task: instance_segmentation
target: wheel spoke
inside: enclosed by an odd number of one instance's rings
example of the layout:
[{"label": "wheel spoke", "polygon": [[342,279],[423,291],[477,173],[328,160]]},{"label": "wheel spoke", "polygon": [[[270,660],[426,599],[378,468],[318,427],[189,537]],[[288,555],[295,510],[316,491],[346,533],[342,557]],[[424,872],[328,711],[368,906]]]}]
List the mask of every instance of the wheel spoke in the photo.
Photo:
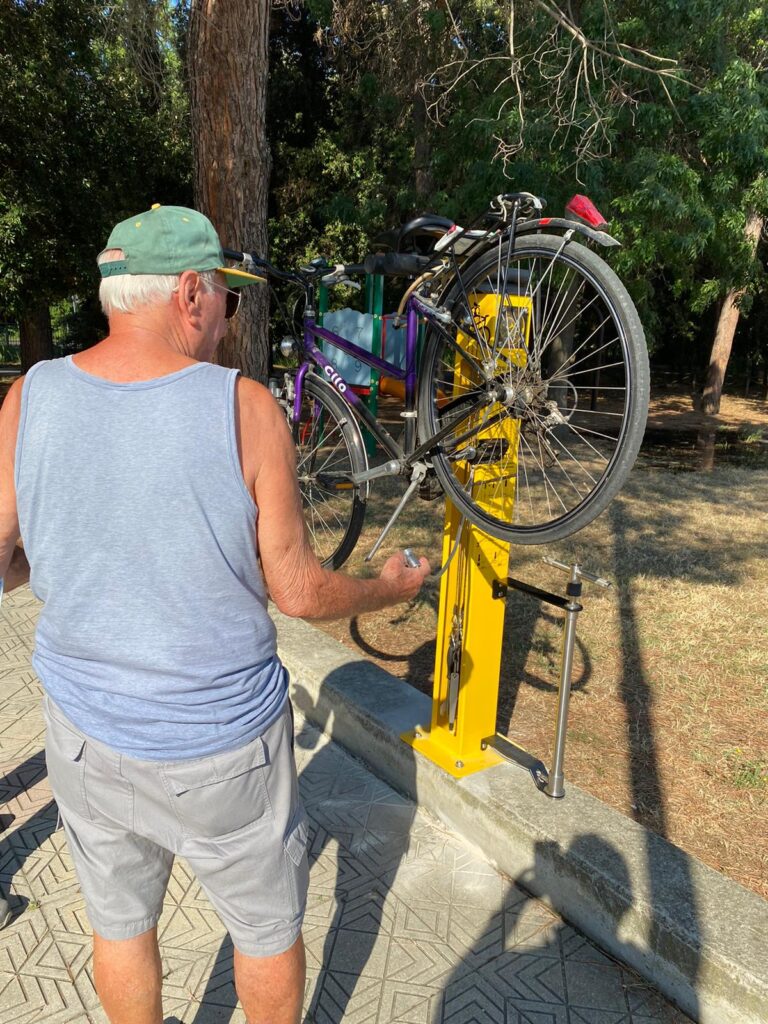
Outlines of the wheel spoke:
[{"label": "wheel spoke", "polygon": [[350,439],[353,435],[349,417],[337,412],[332,400],[323,395],[322,386],[306,378],[297,433],[297,474],[305,510],[305,517],[312,547],[323,564],[337,566],[346,558],[359,535],[363,512],[359,499],[359,488],[351,484],[348,488],[335,488],[334,481],[351,481],[355,473],[365,468],[363,457],[356,454]]},{"label": "wheel spoke", "polygon": [[[544,236],[518,238],[513,250],[504,242],[474,260],[442,300],[459,324],[450,340],[431,330],[423,369],[432,398],[423,408],[423,444],[440,430],[445,443],[430,450],[439,479],[469,517],[499,537],[530,542],[546,535],[565,536],[598,515],[616,488],[605,480],[626,476],[631,461],[620,457],[628,443],[636,451],[642,426],[642,410],[647,402],[647,360],[642,333],[626,293],[599,257],[579,244]],[[471,408],[474,398],[493,387],[500,390],[483,413]],[[475,475],[475,485],[467,489],[468,466]]]}]

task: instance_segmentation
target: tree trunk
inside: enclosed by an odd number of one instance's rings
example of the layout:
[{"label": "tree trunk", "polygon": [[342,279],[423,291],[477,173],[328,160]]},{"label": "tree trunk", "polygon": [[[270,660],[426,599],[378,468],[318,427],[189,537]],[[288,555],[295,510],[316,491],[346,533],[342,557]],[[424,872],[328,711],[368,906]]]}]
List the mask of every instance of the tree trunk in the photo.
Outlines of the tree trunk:
[{"label": "tree trunk", "polygon": [[[196,206],[211,219],[226,247],[267,255],[267,202],[271,160],[266,133],[266,106],[268,71],[269,0],[192,0],[188,56],[194,160],[194,192]],[[244,288],[240,308],[218,350],[217,359],[221,364],[239,368],[245,375],[266,382],[271,354],[268,333],[268,289],[261,284]]]},{"label": "tree trunk", "polygon": [[702,471],[713,471],[715,462],[716,438],[717,432],[714,420],[707,420],[700,428],[697,434],[696,441],[696,449],[699,455],[698,469]]},{"label": "tree trunk", "polygon": [[54,353],[51,321],[49,308],[47,303],[42,303],[24,312],[19,321],[21,367],[22,373],[26,373],[34,364],[40,361],[53,358]]},{"label": "tree trunk", "polygon": [[[701,411],[710,416],[719,412],[721,398],[725,375],[740,314],[738,303],[744,293],[744,289],[731,289],[726,296],[721,308],[702,395]],[[753,212],[748,217],[745,233],[750,245],[753,257],[756,251],[763,225],[763,217]]]}]

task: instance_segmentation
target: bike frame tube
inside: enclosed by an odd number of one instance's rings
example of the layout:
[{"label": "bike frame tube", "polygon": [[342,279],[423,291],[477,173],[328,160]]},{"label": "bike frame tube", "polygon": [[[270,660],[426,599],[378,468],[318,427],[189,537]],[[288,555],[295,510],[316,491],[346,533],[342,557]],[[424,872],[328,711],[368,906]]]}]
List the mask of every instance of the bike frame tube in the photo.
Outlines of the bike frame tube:
[{"label": "bike frame tube", "polygon": [[[354,409],[356,415],[368,428],[388,454],[398,460],[404,459],[406,453],[385,428],[381,426],[364,403],[315,343],[314,338],[321,338],[362,358],[371,365],[379,364],[388,370],[392,365],[325,329],[317,326],[313,318],[307,318],[304,323],[304,351],[307,358],[300,366],[296,377],[293,414],[293,425],[296,426],[300,420],[304,378],[313,364],[319,366],[323,372],[323,377],[339,394],[343,401]],[[405,372],[394,366],[399,374],[399,379],[403,379]]]},{"label": "bike frame tube", "polygon": [[417,448],[414,416],[406,418],[406,442],[408,446],[405,451],[385,428],[381,426],[361,399],[314,342],[314,338],[321,338],[355,355],[359,354],[361,359],[367,363],[397,370],[400,379],[406,379],[406,413],[415,413],[417,379],[416,354],[418,331],[418,305],[410,300],[407,309],[406,371],[400,369],[333,333],[317,326],[313,317],[307,317],[304,322],[304,353],[308,358],[300,366],[296,377],[293,416],[294,429],[300,420],[304,378],[313,364],[321,367],[324,377],[367,427],[390,456],[398,460],[421,458],[462,422],[488,401],[484,396],[466,410],[459,417]]},{"label": "bike frame tube", "polygon": [[306,319],[305,324],[305,346],[307,342],[307,330],[310,334],[310,343],[314,349],[313,354],[320,351],[311,340],[312,337],[318,338],[331,344],[374,368],[380,372],[399,380],[405,380],[407,371],[402,369],[391,363],[374,355],[369,351],[315,323],[314,319]]},{"label": "bike frame tube", "polygon": [[405,449],[409,454],[413,452],[416,442],[416,421],[415,412],[417,396],[416,392],[417,382],[418,315],[414,305],[409,299],[407,305],[406,354],[405,389]]}]

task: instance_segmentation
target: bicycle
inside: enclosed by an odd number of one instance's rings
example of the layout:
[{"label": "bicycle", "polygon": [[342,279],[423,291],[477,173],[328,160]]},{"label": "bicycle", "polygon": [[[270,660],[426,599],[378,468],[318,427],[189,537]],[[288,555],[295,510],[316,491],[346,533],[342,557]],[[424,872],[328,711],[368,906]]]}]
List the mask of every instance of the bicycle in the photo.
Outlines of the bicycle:
[{"label": "bicycle", "polygon": [[[225,255],[276,280],[297,284],[304,292],[303,338],[286,343],[284,354],[297,349],[300,366],[274,389],[286,412],[298,450],[298,473],[313,543],[323,564],[337,568],[349,557],[362,529],[371,482],[385,476],[405,476],[409,481],[404,495],[368,557],[372,557],[413,492],[432,498],[437,484],[471,522],[507,543],[534,544],[559,540],[584,527],[602,512],[627,479],[642,441],[649,400],[649,369],[643,329],[631,299],[613,270],[578,238],[614,247],[605,222],[585,197],[574,197],[566,209],[578,219],[543,217],[544,201],[528,193],[500,195],[466,230],[439,218],[418,218],[399,232],[402,241],[415,229],[431,231],[435,239],[430,254],[391,252],[367,256],[363,263],[330,266],[321,260],[287,273],[254,254],[225,250]],[[364,273],[411,277],[398,311],[407,326],[404,368],[388,362],[315,323],[315,297],[318,284],[333,287]],[[380,424],[317,345],[324,341],[404,384],[404,430],[399,440]],[[368,428],[387,457],[383,465],[369,466],[360,425]],[[417,353],[419,321],[426,325],[423,352]]]}]

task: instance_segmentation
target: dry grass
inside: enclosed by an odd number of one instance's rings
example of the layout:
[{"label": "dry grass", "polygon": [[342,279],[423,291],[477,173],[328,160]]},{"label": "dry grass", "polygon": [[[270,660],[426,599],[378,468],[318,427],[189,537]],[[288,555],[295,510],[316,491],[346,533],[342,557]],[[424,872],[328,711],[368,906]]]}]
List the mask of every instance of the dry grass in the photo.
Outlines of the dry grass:
[{"label": "dry grass", "polygon": [[746,398],[742,396],[723,394],[721,402],[720,411],[716,417],[708,417],[693,408],[692,397],[674,390],[655,389],[648,420],[648,426],[653,429],[658,428],[669,430],[697,430],[706,425],[714,424],[718,427],[748,431],[754,428],[768,428],[768,402],[758,397]]},{"label": "dry grass", "polygon": [[[540,562],[544,553],[566,561],[576,559],[615,582],[611,592],[589,587],[580,621],[566,765],[567,778],[748,887],[768,897],[768,836],[764,827],[768,800],[768,561],[765,556],[768,518],[768,470],[722,469],[702,474],[636,470],[625,492],[599,520],[568,541],[546,548],[512,548],[510,574],[546,588],[562,591],[564,577]],[[528,597],[513,592],[508,598],[497,729],[549,760],[560,643],[559,617]],[[323,624],[325,630],[422,690],[431,694],[438,587],[432,584],[410,605],[347,621]],[[385,552],[410,544],[438,564],[442,504],[416,501],[407,509]],[[347,568],[353,573],[371,573],[361,560],[399,494],[396,485],[376,486],[366,532]]]}]

